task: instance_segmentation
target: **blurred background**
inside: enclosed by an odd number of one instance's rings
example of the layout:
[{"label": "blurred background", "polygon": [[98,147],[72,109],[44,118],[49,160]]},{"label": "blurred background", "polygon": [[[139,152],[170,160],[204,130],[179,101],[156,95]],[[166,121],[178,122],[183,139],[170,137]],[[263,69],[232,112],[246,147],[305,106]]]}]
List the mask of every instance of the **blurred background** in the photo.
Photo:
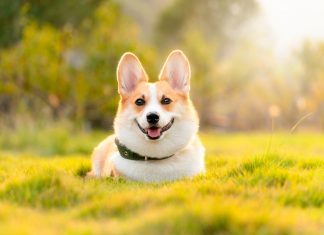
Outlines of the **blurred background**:
[{"label": "blurred background", "polygon": [[156,80],[160,69],[169,52],[176,48],[182,49],[189,58],[192,66],[192,98],[200,114],[202,128],[226,131],[289,130],[300,121],[298,128],[317,130],[324,130],[324,2],[319,0],[144,0],[70,0],[44,1],[26,0],[0,0],[0,115],[2,138],[6,139],[10,133],[23,129],[33,130],[51,125],[67,126],[84,130],[104,129],[111,130],[118,100],[115,72],[118,60],[124,52],[131,51],[138,55],[149,75],[151,80]]}]

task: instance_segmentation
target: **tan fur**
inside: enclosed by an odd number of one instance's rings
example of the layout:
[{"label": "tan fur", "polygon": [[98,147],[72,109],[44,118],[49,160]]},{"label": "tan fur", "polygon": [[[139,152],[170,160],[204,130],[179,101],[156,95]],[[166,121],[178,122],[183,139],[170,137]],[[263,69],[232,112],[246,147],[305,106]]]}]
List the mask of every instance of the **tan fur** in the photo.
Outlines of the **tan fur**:
[{"label": "tan fur", "polygon": [[120,112],[124,110],[128,105],[132,105],[132,106],[137,112],[141,112],[142,110],[145,106],[139,106],[135,105],[135,101],[139,98],[144,98],[144,100],[149,101],[150,98],[149,95],[148,83],[146,82],[140,82],[136,88],[131,94],[125,95],[121,95],[121,101],[118,110]]},{"label": "tan fur", "polygon": [[[115,137],[116,136],[112,135],[108,137],[97,146],[94,150],[92,154],[93,168],[95,167],[101,172],[107,172],[104,174],[99,176],[119,176],[118,172],[114,168],[113,164],[111,164],[110,159],[111,155],[117,151],[117,148],[114,142],[115,141]],[[89,176],[96,176],[92,170],[89,174]]]},{"label": "tan fur", "polygon": [[161,106],[167,111],[171,111],[174,107],[175,104],[180,102],[181,103],[184,105],[187,103],[189,98],[186,93],[183,93],[177,92],[173,89],[171,87],[168,82],[164,81],[157,81],[156,84],[158,92],[158,100],[161,100],[163,95],[164,96],[170,98],[173,102],[170,104]]},{"label": "tan fur", "polygon": [[[167,81],[164,80],[155,82],[158,92],[158,100],[162,100],[162,96],[169,98],[173,101],[171,104],[161,106],[167,111],[171,111],[176,103],[179,102],[184,105],[192,105],[192,104],[189,97],[187,93],[178,92],[171,88],[171,87]],[[137,112],[141,112],[145,106],[139,106],[135,105],[135,101],[139,98],[144,98],[144,99],[147,103],[151,97],[149,95],[149,89],[148,87],[150,83],[146,82],[140,82],[135,90],[129,95],[122,95],[121,97],[121,101],[119,106],[118,111],[121,112],[129,105],[131,105]]]}]

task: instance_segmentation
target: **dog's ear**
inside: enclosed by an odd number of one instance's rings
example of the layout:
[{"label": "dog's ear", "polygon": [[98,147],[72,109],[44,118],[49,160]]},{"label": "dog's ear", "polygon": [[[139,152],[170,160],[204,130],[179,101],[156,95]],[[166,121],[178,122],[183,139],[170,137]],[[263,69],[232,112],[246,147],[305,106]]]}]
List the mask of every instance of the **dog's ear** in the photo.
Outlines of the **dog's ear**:
[{"label": "dog's ear", "polygon": [[188,60],[184,53],[180,50],[173,50],[169,55],[164,65],[163,66],[159,76],[160,81],[165,80],[171,85],[171,87],[174,89],[181,92],[189,92],[190,88],[190,76],[191,74],[189,61]]},{"label": "dog's ear", "polygon": [[133,53],[127,52],[128,53],[124,53],[120,60],[118,64],[117,71],[118,91],[121,96],[126,95],[132,92],[140,82],[144,81],[144,82],[148,81],[148,79],[147,75],[138,58]]}]

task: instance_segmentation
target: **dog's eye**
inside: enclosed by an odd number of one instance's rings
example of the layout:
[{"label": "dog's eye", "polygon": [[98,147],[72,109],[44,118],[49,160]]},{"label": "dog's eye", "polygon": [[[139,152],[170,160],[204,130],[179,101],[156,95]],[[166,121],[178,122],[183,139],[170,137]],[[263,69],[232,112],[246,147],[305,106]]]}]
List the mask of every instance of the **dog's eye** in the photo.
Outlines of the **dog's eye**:
[{"label": "dog's eye", "polygon": [[135,103],[137,106],[141,106],[145,104],[145,100],[141,98],[140,98],[136,100]]},{"label": "dog's eye", "polygon": [[173,101],[169,98],[164,98],[161,100],[161,104],[162,104],[166,105],[171,103]]}]

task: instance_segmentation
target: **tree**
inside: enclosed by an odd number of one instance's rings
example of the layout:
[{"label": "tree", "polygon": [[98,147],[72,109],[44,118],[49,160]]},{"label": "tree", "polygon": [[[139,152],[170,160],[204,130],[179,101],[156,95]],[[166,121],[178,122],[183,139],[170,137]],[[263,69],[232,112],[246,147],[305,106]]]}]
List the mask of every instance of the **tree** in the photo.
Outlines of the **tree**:
[{"label": "tree", "polygon": [[66,25],[78,26],[83,20],[83,19],[91,17],[94,11],[102,0],[54,0],[56,1],[48,0],[0,0],[0,47],[7,47],[15,43],[21,39],[23,28],[27,19],[31,19],[35,21],[39,24],[49,24],[60,29]]},{"label": "tree", "polygon": [[51,24],[41,24],[30,19],[23,29],[21,41],[9,48],[3,49],[0,53],[0,112],[2,107],[9,107],[1,110],[12,115],[28,110],[36,119],[44,116],[48,119],[52,118],[61,119],[69,119],[82,123],[86,123],[93,127],[111,127],[118,100],[116,80],[116,69],[119,58],[126,51],[134,51],[145,64],[149,61],[154,61],[154,51],[145,45],[139,43],[138,38],[137,28],[123,13],[118,5],[110,1],[105,1],[95,11],[92,20],[77,28],[73,27],[63,27],[62,29],[55,27]]},{"label": "tree", "polygon": [[[231,51],[244,35],[243,27],[257,12],[258,6],[255,0],[220,0],[216,1],[210,0],[175,0],[172,4],[163,11],[156,25],[156,36],[155,34],[156,45],[161,51],[170,50],[169,48],[179,48],[188,53],[192,68],[193,84],[192,94],[197,105],[198,111],[201,115],[201,120],[203,125],[217,125],[212,107],[216,102],[219,94],[226,83],[220,76],[220,68],[227,57],[230,57]],[[240,83],[239,78],[236,84]]]},{"label": "tree", "polygon": [[295,78],[295,82],[298,82],[300,86],[299,95],[304,101],[306,107],[304,108],[309,112],[313,112],[314,114],[313,120],[317,121],[324,128],[324,97],[323,93],[324,85],[324,42],[315,42],[305,41],[303,45],[295,52],[294,57],[295,61],[299,66],[297,70],[291,75]]},{"label": "tree", "polygon": [[182,0],[175,0],[173,4],[172,4],[163,11],[156,25],[156,38],[158,45],[167,47],[181,44],[188,31],[194,30],[199,31],[207,42],[211,42],[215,40],[224,47],[226,45],[232,44],[238,36],[243,25],[254,16],[258,9],[258,3],[254,0]]}]

